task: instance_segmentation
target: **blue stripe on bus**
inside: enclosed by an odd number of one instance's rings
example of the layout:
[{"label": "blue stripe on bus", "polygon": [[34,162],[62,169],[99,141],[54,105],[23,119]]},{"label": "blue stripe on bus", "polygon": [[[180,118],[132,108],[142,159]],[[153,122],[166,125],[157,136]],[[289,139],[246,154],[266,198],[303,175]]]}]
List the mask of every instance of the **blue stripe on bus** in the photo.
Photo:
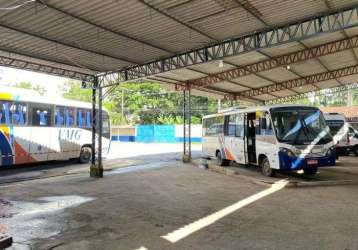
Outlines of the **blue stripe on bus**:
[{"label": "blue stripe on bus", "polygon": [[1,131],[0,134],[0,147],[1,165],[11,165],[13,164],[12,149],[7,138],[6,137]]}]

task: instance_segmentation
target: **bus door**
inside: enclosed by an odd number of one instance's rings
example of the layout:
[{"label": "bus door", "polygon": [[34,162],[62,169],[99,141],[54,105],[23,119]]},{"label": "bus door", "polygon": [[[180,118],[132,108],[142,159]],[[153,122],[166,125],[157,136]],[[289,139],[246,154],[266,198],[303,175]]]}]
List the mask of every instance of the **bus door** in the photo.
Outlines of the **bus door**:
[{"label": "bus door", "polygon": [[245,149],[245,155],[246,163],[257,163],[256,154],[256,128],[255,123],[256,117],[256,113],[248,113],[244,115],[246,116],[245,123],[245,144],[246,142]]},{"label": "bus door", "polygon": [[230,115],[230,120],[235,124],[234,129],[235,130],[231,132],[232,134],[232,138],[230,144],[230,150],[232,153],[236,162],[240,164],[246,164],[245,151],[245,147],[244,126],[244,114],[242,113],[238,113],[236,114]]}]

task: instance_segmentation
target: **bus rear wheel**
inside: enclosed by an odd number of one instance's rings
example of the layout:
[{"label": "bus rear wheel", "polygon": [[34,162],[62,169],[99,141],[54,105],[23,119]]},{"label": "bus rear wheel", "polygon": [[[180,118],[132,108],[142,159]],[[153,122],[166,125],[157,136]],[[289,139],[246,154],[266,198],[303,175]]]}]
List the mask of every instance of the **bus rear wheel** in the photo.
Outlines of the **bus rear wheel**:
[{"label": "bus rear wheel", "polygon": [[88,163],[90,160],[91,159],[92,151],[91,147],[87,146],[83,146],[81,149],[81,150],[79,158],[79,162],[82,163]]},{"label": "bus rear wheel", "polygon": [[219,150],[216,154],[217,164],[220,166],[226,166],[230,165],[230,161],[226,159],[223,159],[222,155],[220,151]]},{"label": "bus rear wheel", "polygon": [[270,167],[270,165],[269,161],[267,157],[266,157],[264,158],[263,158],[260,165],[261,165],[261,170],[263,175],[269,177],[273,177],[275,174],[276,173],[275,170]]}]

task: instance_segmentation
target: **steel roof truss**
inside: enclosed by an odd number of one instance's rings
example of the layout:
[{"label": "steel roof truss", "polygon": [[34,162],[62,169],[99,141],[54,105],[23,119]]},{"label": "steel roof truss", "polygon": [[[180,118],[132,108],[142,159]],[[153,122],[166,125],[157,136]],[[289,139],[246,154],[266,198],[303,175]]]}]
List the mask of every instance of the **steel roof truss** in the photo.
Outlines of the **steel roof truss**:
[{"label": "steel roof truss", "polygon": [[[214,60],[221,59],[225,57],[233,56],[264,48],[270,47],[303,39],[315,36],[322,33],[332,32],[347,28],[358,26],[358,7],[357,6],[344,10],[324,15],[288,25],[252,34],[244,37],[223,41],[223,42],[170,57],[147,63],[148,64],[138,65],[121,70],[119,72],[127,71],[131,80],[160,73]],[[185,63],[179,65],[174,63],[178,58]],[[200,55],[205,55],[204,57]]]},{"label": "steel roof truss", "polygon": [[223,80],[230,80],[241,77],[251,74],[269,70],[279,67],[284,66],[290,65],[295,63],[317,58],[326,55],[358,47],[358,35],[350,38],[340,40],[325,44],[315,47],[272,58],[245,66],[229,70],[208,76],[201,78],[196,79],[189,81],[189,83],[201,86],[206,86],[220,82]]},{"label": "steel roof truss", "polygon": [[269,94],[269,93],[287,89],[290,89],[320,82],[356,74],[358,73],[358,65],[349,67],[343,68],[336,70],[325,72],[308,76],[287,81],[270,85],[241,92],[237,93],[237,96],[251,97],[264,94]]},{"label": "steel roof truss", "polygon": [[92,75],[87,74],[70,70],[68,70],[61,68],[37,63],[25,61],[26,60],[17,59],[4,56],[0,56],[0,65],[3,66],[9,67],[26,70],[43,73],[57,76],[66,77],[71,79],[75,79],[79,80],[92,82],[94,80],[94,76]]},{"label": "steel roof truss", "polygon": [[[264,103],[269,104],[276,104],[290,102],[302,99],[307,97],[313,92],[309,91],[311,92],[302,93],[297,95],[288,96],[272,100],[267,101]],[[333,88],[329,88],[331,92],[332,93],[336,93],[346,91],[350,89],[354,89],[358,88],[358,83],[353,83],[353,84],[335,87]],[[320,91],[319,92],[315,92],[315,96],[325,94]]]}]

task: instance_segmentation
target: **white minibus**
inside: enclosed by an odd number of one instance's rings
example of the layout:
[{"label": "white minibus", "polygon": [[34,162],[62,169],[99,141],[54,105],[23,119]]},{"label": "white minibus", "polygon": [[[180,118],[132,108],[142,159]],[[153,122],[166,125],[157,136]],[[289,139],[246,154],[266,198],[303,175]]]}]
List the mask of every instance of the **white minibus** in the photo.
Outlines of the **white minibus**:
[{"label": "white minibus", "polygon": [[336,154],[333,139],[325,122],[323,115],[319,109],[314,107],[293,105],[275,105],[273,106],[267,106],[243,109],[235,109],[203,117],[203,152],[205,156],[212,157],[216,157],[219,165],[227,165],[234,161],[240,164],[250,164],[260,166],[265,176],[273,176],[277,170],[293,171],[303,170],[305,174],[315,175],[319,166],[335,166]]},{"label": "white minibus", "polygon": [[351,152],[358,156],[358,137],[356,132],[351,125],[347,122],[346,117],[342,114],[338,113],[334,113],[324,113],[324,117],[329,128],[334,141],[336,146],[336,150],[337,154],[342,155],[347,155]]}]

